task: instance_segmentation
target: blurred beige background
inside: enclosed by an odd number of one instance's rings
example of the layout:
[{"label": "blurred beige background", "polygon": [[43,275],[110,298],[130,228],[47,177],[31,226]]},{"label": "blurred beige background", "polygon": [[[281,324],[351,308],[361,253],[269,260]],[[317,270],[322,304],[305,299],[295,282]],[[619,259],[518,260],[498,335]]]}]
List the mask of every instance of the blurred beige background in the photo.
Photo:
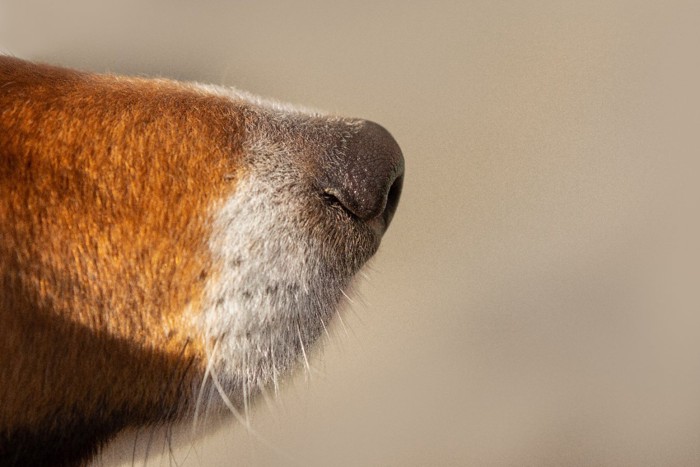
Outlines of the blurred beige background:
[{"label": "blurred beige background", "polygon": [[[700,247],[698,170],[700,121],[700,7],[697,2],[566,2],[560,1],[368,2],[82,1],[0,0],[0,49],[21,57],[99,71],[166,76],[235,86],[270,97],[382,122],[400,142],[408,163],[404,194],[395,220],[344,318],[347,331],[338,323],[312,362],[312,375],[297,374],[276,398],[261,400],[251,417],[255,434],[232,424],[203,440],[185,443],[172,454],[177,465],[324,466],[519,465],[700,465]],[[152,442],[147,465],[170,465],[171,459],[161,440]]]}]

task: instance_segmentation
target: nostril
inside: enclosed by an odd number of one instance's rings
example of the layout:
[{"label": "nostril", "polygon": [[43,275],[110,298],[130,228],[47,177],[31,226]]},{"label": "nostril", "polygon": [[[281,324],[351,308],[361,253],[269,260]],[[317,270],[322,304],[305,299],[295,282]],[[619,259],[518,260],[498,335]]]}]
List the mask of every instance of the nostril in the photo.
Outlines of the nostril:
[{"label": "nostril", "polygon": [[388,227],[398,206],[399,201],[402,189],[403,181],[403,173],[396,178],[396,179],[391,186],[388,194],[385,208],[383,214],[385,224],[385,228]]},{"label": "nostril", "polygon": [[322,195],[322,197],[327,204],[342,210],[352,217],[358,217],[341,199],[339,193],[334,190],[330,189],[324,189]]}]

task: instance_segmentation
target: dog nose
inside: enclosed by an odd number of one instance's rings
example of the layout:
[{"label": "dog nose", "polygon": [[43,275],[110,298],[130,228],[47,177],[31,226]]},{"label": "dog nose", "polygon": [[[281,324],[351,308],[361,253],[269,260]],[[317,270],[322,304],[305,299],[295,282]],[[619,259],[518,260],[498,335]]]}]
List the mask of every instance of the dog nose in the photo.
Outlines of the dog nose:
[{"label": "dog nose", "polygon": [[322,177],[322,185],[325,193],[336,200],[348,211],[361,220],[370,223],[380,222],[382,231],[387,228],[396,210],[402,189],[404,170],[404,159],[398,144],[388,131],[378,124],[368,121],[362,121],[359,131],[346,140],[340,157],[334,158],[334,162]]}]

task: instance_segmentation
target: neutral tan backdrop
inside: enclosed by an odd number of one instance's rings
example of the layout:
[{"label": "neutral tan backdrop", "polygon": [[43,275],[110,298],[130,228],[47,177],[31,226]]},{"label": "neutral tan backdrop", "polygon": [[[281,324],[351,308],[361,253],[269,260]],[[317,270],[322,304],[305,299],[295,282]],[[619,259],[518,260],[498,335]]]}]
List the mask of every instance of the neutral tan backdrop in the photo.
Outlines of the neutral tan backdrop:
[{"label": "neutral tan backdrop", "polygon": [[[419,466],[428,465],[700,465],[700,275],[698,169],[700,8],[692,2],[467,1],[463,2],[332,2],[116,1],[112,2],[0,0],[0,49],[22,57],[100,71],[164,76],[238,86],[251,92],[382,122],[399,140],[407,160],[405,191],[395,220],[343,320],[313,358],[311,375],[301,373],[250,415],[254,433],[229,424],[214,435],[174,450],[177,465]],[[170,465],[162,443],[155,440],[148,453],[148,465]]]}]

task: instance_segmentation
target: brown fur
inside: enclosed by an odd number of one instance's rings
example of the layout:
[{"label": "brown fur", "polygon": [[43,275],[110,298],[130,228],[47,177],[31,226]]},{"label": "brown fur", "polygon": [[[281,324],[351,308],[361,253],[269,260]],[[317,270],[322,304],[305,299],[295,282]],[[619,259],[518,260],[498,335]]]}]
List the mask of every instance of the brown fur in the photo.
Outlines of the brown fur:
[{"label": "brown fur", "polygon": [[376,250],[396,208],[403,180],[403,157],[397,143],[384,128],[372,122],[307,112],[226,89],[192,84],[89,74],[0,57],[0,465],[71,465],[85,462],[122,429],[199,418],[200,403],[214,386],[219,399],[206,401],[205,414],[218,413],[230,402],[242,407],[265,384],[276,384],[278,374],[292,369],[327,327],[353,277]]},{"label": "brown fur", "polygon": [[[0,56],[0,324],[0,464],[34,462],[58,462],[65,447],[64,462],[78,462],[125,425],[173,417],[183,388],[191,386],[189,366],[203,366],[201,344],[178,335],[180,311],[200,298],[204,281],[211,271],[205,242],[209,235],[207,214],[224,193],[234,190],[242,132],[241,117],[232,103],[173,82],[99,76],[36,65]],[[17,452],[33,452],[34,457],[12,458]],[[70,427],[55,425],[54,420],[72,420]],[[25,349],[30,358],[15,349]],[[98,367],[102,376],[93,377]]]}]

